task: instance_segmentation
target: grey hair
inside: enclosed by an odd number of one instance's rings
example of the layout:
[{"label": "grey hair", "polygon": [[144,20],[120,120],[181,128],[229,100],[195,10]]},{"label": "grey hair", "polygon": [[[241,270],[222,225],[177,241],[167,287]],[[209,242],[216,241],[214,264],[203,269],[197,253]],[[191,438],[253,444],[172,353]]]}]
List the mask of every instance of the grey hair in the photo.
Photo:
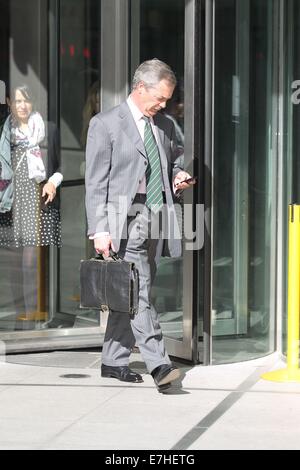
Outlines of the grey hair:
[{"label": "grey hair", "polygon": [[176,77],[174,73],[170,67],[165,63],[156,58],[148,60],[140,64],[136,70],[132,82],[132,91],[136,88],[139,83],[143,82],[145,86],[151,88],[157,86],[161,80],[165,80],[175,87],[177,82]]}]

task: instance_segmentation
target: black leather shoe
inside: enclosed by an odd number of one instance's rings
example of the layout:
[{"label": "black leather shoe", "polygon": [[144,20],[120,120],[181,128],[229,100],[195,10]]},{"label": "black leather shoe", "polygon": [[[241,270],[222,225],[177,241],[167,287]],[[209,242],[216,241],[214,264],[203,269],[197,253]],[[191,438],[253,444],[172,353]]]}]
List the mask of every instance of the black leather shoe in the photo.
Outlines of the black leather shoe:
[{"label": "black leather shoe", "polygon": [[163,393],[171,387],[171,383],[170,382],[166,384],[164,384],[159,386],[156,384],[157,389],[159,393]]},{"label": "black leather shoe", "polygon": [[170,382],[174,381],[180,377],[180,373],[179,369],[171,365],[167,364],[162,364],[164,365],[159,366],[152,371],[151,374],[157,387],[159,391],[163,391],[163,386],[169,385],[170,386]]},{"label": "black leather shoe", "polygon": [[116,366],[118,367],[109,366],[102,364],[101,367],[101,375],[102,377],[111,378],[115,378],[119,380],[124,382],[139,383],[143,382],[141,375],[132,371],[128,366]]}]

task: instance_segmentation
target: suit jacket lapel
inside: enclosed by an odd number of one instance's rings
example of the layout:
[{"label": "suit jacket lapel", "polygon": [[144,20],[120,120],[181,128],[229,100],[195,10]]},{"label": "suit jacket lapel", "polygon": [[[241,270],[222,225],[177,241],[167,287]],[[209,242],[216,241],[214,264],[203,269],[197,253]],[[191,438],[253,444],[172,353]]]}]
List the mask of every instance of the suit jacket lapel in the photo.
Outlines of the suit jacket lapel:
[{"label": "suit jacket lapel", "polygon": [[129,138],[131,142],[135,145],[137,149],[143,157],[147,159],[147,157],[143,141],[142,141],[141,137],[134,120],[129,108],[126,102],[125,102],[120,105],[120,109],[119,114],[121,121],[121,126],[126,134]]},{"label": "suit jacket lapel", "polygon": [[165,135],[165,134],[164,130],[160,128],[157,121],[156,116],[154,116],[153,121],[154,119],[154,123],[159,135],[160,141],[160,142],[163,146]]}]

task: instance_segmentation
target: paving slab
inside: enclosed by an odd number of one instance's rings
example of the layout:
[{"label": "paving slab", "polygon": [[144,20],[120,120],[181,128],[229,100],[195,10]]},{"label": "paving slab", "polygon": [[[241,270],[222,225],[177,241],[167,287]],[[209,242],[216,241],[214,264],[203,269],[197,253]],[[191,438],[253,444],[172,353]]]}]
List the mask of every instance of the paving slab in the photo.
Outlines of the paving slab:
[{"label": "paving slab", "polygon": [[176,381],[167,394],[159,394],[138,353],[132,356],[131,367],[141,372],[145,383],[138,384],[122,383],[114,379],[102,378],[100,372],[101,352],[82,351],[27,354],[11,356],[7,362],[0,361],[0,449],[68,449],[135,450],[187,450],[192,452],[205,449],[300,449],[300,384],[279,384],[261,380],[261,374],[266,371],[286,366],[278,354],[243,363],[206,367],[178,363],[182,373],[181,380]]}]

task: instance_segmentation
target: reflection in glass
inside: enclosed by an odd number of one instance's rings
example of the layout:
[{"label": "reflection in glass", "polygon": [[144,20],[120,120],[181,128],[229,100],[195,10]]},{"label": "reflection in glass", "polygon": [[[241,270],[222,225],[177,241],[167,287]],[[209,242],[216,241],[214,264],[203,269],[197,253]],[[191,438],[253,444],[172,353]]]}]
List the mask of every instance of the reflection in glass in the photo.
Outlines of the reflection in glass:
[{"label": "reflection in glass", "polygon": [[[134,12],[135,16],[132,21],[136,24],[136,18],[140,16],[139,38],[132,36],[132,41],[139,41],[139,57],[134,57],[133,61],[137,63],[155,57],[166,62],[175,72],[178,83],[172,98],[164,112],[174,123],[179,151],[183,154],[184,140],[184,20],[185,2],[181,0],[151,0],[153,1],[143,0],[137,2],[138,13]],[[179,339],[183,337],[183,294],[182,290],[183,284],[183,263],[182,259],[161,258],[152,289],[152,297],[153,303],[160,316],[160,322],[163,329],[164,335]]]},{"label": "reflection in glass", "polygon": [[100,81],[100,29],[101,19],[100,14],[101,2],[97,0],[75,0],[77,1],[61,0],[60,21],[60,52],[61,56],[60,69],[61,103],[60,110],[62,157],[63,172],[67,180],[75,180],[84,178],[85,164],[85,141],[89,119],[95,113],[100,111],[99,103]]},{"label": "reflection in glass", "polygon": [[[300,137],[299,133],[300,123],[299,85],[300,75],[300,3],[296,0],[289,0],[285,2],[285,12],[286,16],[285,29],[286,53],[284,59],[285,61],[283,66],[284,76],[284,115],[283,124],[284,128],[283,151],[283,199],[284,203],[283,208],[283,220],[288,222],[288,205],[292,203],[299,204],[300,200],[300,186],[299,182],[300,170],[300,161],[299,157],[300,145]],[[287,343],[287,281],[288,277],[287,273],[288,265],[288,224],[284,222],[283,229],[282,252],[283,252],[282,281],[282,340],[283,344],[282,349],[285,354]]]},{"label": "reflection in glass", "polygon": [[274,310],[272,300],[274,296],[274,259],[272,255],[275,206],[274,187],[274,160],[270,146],[272,123],[271,105],[272,99],[272,3],[267,0],[251,1],[221,0],[216,3],[215,109],[214,204],[213,308],[212,313],[213,336],[213,361],[218,363],[251,359],[273,351],[274,345]]},{"label": "reflection in glass", "polygon": [[85,190],[83,185],[72,187],[65,187],[62,191],[62,204],[61,209],[63,224],[62,234],[64,243],[60,251],[60,259],[59,282],[60,288],[59,309],[59,313],[55,318],[52,326],[61,327],[72,327],[95,326],[99,326],[99,312],[93,311],[80,310],[80,295],[79,272],[80,260],[85,259],[89,248],[87,245],[86,230],[85,226],[82,222],[85,218]]},{"label": "reflection in glass", "polygon": [[62,176],[60,172],[58,155],[49,150],[57,148],[53,141],[57,133],[50,132],[51,127],[49,125],[47,139],[49,144],[47,153],[46,136],[46,126],[40,113],[36,110],[33,93],[26,84],[15,87],[7,101],[11,111],[3,124],[0,145],[1,149],[0,156],[1,171],[0,176],[0,247],[3,256],[9,258],[9,263],[6,267],[6,272],[10,280],[10,285],[15,315],[15,329],[23,328],[26,321],[26,327],[31,329],[35,327],[35,322],[44,322],[48,320],[45,302],[45,292],[43,288],[45,275],[45,247],[51,246],[60,246],[61,242],[59,204],[56,192],[62,180]]},{"label": "reflection in glass", "polygon": [[79,268],[80,260],[92,256],[93,252],[91,245],[86,235],[85,193],[84,186],[86,137],[90,119],[100,111],[100,30],[101,21],[100,12],[102,3],[98,0],[77,0],[73,2],[66,0],[61,0],[60,19],[60,52],[61,56],[60,69],[61,102],[60,111],[62,165],[66,184],[61,193],[63,247],[60,251],[59,266],[59,287],[58,310],[51,327],[78,327],[99,326],[99,312],[88,312],[79,309],[80,294],[79,285]]},{"label": "reflection in glass", "polygon": [[81,147],[85,150],[89,123],[91,119],[95,115],[100,112],[100,83],[97,79],[91,86],[88,92],[85,104],[83,109],[82,116]]}]

